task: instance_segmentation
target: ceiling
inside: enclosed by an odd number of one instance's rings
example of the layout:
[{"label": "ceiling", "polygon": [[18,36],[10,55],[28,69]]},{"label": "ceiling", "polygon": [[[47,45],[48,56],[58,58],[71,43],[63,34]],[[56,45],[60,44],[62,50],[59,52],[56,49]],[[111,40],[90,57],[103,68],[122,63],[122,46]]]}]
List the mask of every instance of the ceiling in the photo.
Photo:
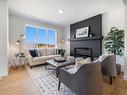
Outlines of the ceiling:
[{"label": "ceiling", "polygon": [[127,0],[123,0],[124,4],[126,5],[127,4]]},{"label": "ceiling", "polygon": [[[98,14],[104,13],[118,8],[123,6],[123,1],[121,0],[8,0],[8,4],[10,12],[10,13],[15,14],[22,15],[31,18],[38,19],[38,20],[47,22],[55,24],[64,26],[67,25],[80,21]],[[64,13],[62,14],[58,13],[58,9],[59,10],[62,9],[64,10]]]}]

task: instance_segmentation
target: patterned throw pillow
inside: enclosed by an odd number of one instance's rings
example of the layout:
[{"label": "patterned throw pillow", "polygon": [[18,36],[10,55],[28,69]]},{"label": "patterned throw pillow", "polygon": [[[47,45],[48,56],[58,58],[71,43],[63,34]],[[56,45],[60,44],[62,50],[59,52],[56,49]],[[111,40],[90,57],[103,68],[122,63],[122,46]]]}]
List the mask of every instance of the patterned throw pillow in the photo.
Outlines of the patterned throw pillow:
[{"label": "patterned throw pillow", "polygon": [[109,54],[105,54],[107,53],[103,54],[101,56],[100,55],[98,59],[101,63],[107,56],[108,58]]},{"label": "patterned throw pillow", "polygon": [[89,58],[85,58],[87,59],[77,59],[76,63],[74,67],[74,73],[78,71],[80,67],[84,64],[90,64],[91,63],[91,59]]}]

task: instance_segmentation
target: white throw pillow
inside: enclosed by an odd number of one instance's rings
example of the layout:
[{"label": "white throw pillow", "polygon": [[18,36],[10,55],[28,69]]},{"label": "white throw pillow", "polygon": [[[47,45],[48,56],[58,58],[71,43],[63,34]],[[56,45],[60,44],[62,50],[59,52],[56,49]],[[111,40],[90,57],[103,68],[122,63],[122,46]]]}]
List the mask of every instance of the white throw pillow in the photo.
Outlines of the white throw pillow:
[{"label": "white throw pillow", "polygon": [[80,61],[80,64],[87,64],[91,63],[91,59],[90,58],[86,58],[86,59]]},{"label": "white throw pillow", "polygon": [[102,54],[98,59],[98,61],[102,62],[108,55],[109,57],[109,54]]},{"label": "white throw pillow", "polygon": [[67,60],[68,63],[75,62],[75,57],[73,56],[69,56],[68,55]]},{"label": "white throw pillow", "polygon": [[75,60],[75,62],[77,62],[82,60],[85,59],[81,57],[77,57]]},{"label": "white throw pillow", "polygon": [[83,64],[87,64],[91,63],[91,59],[89,58],[85,58],[87,59],[84,59],[77,61],[74,67],[74,72],[73,70],[74,73],[78,71],[78,70]]},{"label": "white throw pillow", "polygon": [[37,54],[39,58],[41,56],[40,51],[37,47]]}]

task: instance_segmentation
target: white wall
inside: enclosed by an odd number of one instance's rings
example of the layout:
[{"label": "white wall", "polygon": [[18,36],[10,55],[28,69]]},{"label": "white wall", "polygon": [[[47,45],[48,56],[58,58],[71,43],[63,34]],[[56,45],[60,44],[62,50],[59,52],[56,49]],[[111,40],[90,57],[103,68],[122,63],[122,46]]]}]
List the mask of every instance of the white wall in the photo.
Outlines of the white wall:
[{"label": "white wall", "polygon": [[0,77],[3,77],[8,75],[8,9],[6,0],[0,0]]},{"label": "white wall", "polygon": [[70,39],[70,26],[66,26],[65,29],[65,43],[66,55],[70,55],[70,41],[67,40]]},{"label": "white wall", "polygon": [[127,80],[127,0],[125,3],[125,27],[126,27],[125,31],[126,29],[125,34],[125,40],[124,43],[125,41],[125,45],[124,58],[125,63],[124,70],[124,79]]},{"label": "white wall", "polygon": [[10,47],[9,52],[10,54],[8,55],[12,57],[13,56],[15,55],[13,54],[19,51],[18,45],[15,44],[16,40],[18,40],[20,35],[24,32],[25,32],[25,24],[33,25],[38,26],[49,28],[51,28],[57,30],[58,34],[57,32],[58,37],[57,35],[58,39],[57,43],[58,42],[63,38],[64,34],[64,28],[62,27],[50,24],[41,22],[35,19],[29,19],[29,18],[17,15],[10,14],[9,19],[9,27],[10,25],[9,29],[10,31],[8,32],[10,32],[9,36],[10,40],[9,38]]}]

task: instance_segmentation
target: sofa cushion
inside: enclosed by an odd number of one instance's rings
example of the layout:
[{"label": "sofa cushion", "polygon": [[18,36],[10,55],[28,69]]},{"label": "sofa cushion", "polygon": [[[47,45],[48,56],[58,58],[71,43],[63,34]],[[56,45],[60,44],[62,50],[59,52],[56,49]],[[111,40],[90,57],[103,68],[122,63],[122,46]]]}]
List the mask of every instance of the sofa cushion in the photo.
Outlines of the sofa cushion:
[{"label": "sofa cushion", "polygon": [[49,60],[51,57],[52,56],[42,56],[38,57],[34,57],[33,60],[34,62],[37,61]]},{"label": "sofa cushion", "polygon": [[60,55],[50,55],[52,58],[61,57]]},{"label": "sofa cushion", "polygon": [[47,49],[39,49],[40,55],[41,56],[47,56]]},{"label": "sofa cushion", "polygon": [[56,50],[58,49],[52,49],[51,53],[53,54],[51,55],[57,55],[57,54]]},{"label": "sofa cushion", "polygon": [[53,55],[58,55],[58,49],[54,49]]},{"label": "sofa cushion", "polygon": [[47,49],[47,55],[52,55],[52,49]]},{"label": "sofa cushion", "polygon": [[53,59],[57,57],[60,57],[60,55],[49,55],[51,56],[46,56],[34,57],[33,59],[34,63],[36,61],[40,61]]},{"label": "sofa cushion", "polygon": [[37,53],[36,55],[37,50],[35,49],[31,50],[29,50],[30,53],[32,57],[37,57]]}]

